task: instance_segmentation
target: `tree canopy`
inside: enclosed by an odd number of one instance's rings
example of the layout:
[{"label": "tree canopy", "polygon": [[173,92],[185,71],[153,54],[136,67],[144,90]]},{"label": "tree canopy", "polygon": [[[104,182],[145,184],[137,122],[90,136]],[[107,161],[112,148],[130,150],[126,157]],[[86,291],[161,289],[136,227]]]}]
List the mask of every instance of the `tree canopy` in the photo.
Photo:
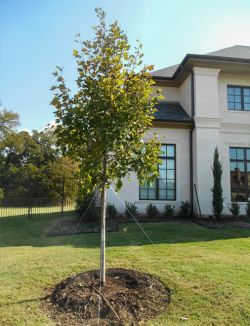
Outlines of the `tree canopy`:
[{"label": "tree canopy", "polygon": [[4,109],[0,111],[0,139],[2,138],[6,135],[14,130],[19,124],[19,115],[16,113],[12,111],[9,111],[5,109]]},{"label": "tree canopy", "polygon": [[62,75],[62,68],[58,67],[54,73],[56,82],[52,89],[55,93],[51,104],[55,107],[55,113],[57,126],[55,131],[59,144],[67,155],[80,163],[81,171],[81,179],[84,192],[89,193],[97,186],[104,184],[108,187],[114,181],[118,190],[122,187],[122,178],[132,171],[136,172],[140,182],[153,179],[158,175],[157,166],[160,149],[156,136],[147,142],[142,141],[154,118],[155,104],[159,95],[158,89],[154,92],[152,87],[154,83],[150,75],[153,66],[142,66],[142,45],[138,42],[134,50],[130,46],[126,35],[116,22],[107,26],[105,20],[105,13],[100,9],[95,9],[100,22],[94,28],[95,36],[92,41],[82,41],[79,34],[77,41],[79,47],[72,52],[76,60],[78,75],[76,80],[77,90],[73,95],[67,86]]},{"label": "tree canopy", "polygon": [[[12,198],[50,198],[54,200],[60,199],[62,178],[72,178],[77,177],[78,173],[77,165],[72,162],[68,157],[63,157],[58,149],[55,145],[55,140],[51,135],[44,131],[34,131],[30,134],[24,131],[8,133],[0,142],[0,187],[5,197]],[[74,195],[71,188],[66,187],[65,197],[70,197]],[[72,187],[76,185],[71,182]]]}]

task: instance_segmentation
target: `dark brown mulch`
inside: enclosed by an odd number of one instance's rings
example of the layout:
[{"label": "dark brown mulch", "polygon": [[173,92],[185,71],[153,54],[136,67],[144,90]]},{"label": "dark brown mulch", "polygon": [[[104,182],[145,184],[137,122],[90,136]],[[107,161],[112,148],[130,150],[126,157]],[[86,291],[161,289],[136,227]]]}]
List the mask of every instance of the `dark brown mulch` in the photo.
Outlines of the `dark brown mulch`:
[{"label": "dark brown mulch", "polygon": [[212,229],[221,229],[240,228],[238,229],[246,228],[250,228],[250,221],[245,218],[239,218],[235,219],[231,217],[224,217],[220,219],[208,218],[192,219],[192,223],[193,222],[201,226]]},{"label": "dark brown mulch", "polygon": [[[95,222],[91,223],[92,222],[81,222],[81,224],[77,218],[76,218],[72,220],[62,220],[55,224],[52,229],[47,232],[47,236],[59,236],[75,234],[90,233],[99,233],[100,231],[100,227],[99,223]],[[107,232],[118,231],[119,226],[118,225],[118,221],[114,220],[107,220]]]},{"label": "dark brown mulch", "polygon": [[70,325],[74,326],[87,325],[107,325],[111,326],[130,325],[142,325],[148,320],[154,317],[165,309],[170,302],[170,292],[168,288],[157,279],[147,274],[131,270],[117,268],[115,269],[108,269],[106,273],[107,277],[105,287],[99,289],[99,271],[88,271],[68,278],[56,285],[51,294],[43,304],[48,315],[55,321],[57,325]]},{"label": "dark brown mulch", "polygon": [[[246,229],[250,228],[250,219],[244,216],[236,218],[234,218],[231,216],[224,216],[219,219],[216,219],[212,217],[205,217],[199,218],[195,217],[173,216],[168,216],[168,217],[160,215],[156,216],[157,217],[150,218],[147,216],[139,213],[136,217],[137,221],[144,223],[152,223],[169,222],[190,223],[194,223],[207,228],[214,229],[223,229],[238,228],[242,229],[246,228]],[[133,219],[125,216],[120,216],[120,221],[124,223],[133,221]]]}]

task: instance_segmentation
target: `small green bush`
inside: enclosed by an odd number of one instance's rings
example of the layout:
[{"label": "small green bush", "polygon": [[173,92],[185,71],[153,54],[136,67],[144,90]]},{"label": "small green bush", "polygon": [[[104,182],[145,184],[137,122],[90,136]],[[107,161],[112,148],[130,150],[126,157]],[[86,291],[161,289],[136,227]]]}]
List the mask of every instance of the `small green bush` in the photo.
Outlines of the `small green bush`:
[{"label": "small green bush", "polygon": [[240,211],[240,207],[238,203],[236,202],[232,202],[231,205],[230,210],[234,218],[237,218],[239,215]]},{"label": "small green bush", "polygon": [[125,213],[127,218],[131,218],[131,214],[133,216],[135,216],[137,212],[137,207],[135,203],[129,202],[125,202],[126,208]]},{"label": "small green bush", "polygon": [[180,208],[179,215],[183,217],[188,217],[190,214],[190,205],[188,201],[183,202],[182,200]]},{"label": "small green bush", "polygon": [[159,213],[159,212],[156,206],[150,203],[146,208],[147,216],[147,217],[151,218],[155,218]]},{"label": "small green bush", "polygon": [[245,208],[247,217],[250,218],[250,201],[248,201]]},{"label": "small green bush", "polygon": [[114,219],[117,217],[117,210],[114,204],[108,203],[107,208],[107,214],[109,218]]},{"label": "small green bush", "polygon": [[92,194],[82,198],[80,195],[76,201],[76,210],[77,214],[82,220],[82,222],[96,222],[100,217],[100,213],[97,207],[96,206],[96,198],[93,198],[94,194]]},{"label": "small green bush", "polygon": [[0,188],[0,202],[4,197],[4,192],[2,188]]},{"label": "small green bush", "polygon": [[168,217],[171,216],[173,216],[175,211],[175,206],[171,204],[167,204],[166,206],[165,204],[164,211],[164,215]]}]

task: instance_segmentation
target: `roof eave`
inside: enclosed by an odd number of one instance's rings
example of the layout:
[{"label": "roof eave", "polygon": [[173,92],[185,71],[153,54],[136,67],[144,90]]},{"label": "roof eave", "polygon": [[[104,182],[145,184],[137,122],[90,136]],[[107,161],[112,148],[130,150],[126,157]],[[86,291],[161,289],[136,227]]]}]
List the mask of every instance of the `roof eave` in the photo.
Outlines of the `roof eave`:
[{"label": "roof eave", "polygon": [[[188,54],[184,57],[184,58],[181,63],[176,70],[172,77],[156,76],[152,76],[152,77],[157,83],[160,82],[167,82],[172,83],[175,85],[173,86],[178,85],[178,81],[180,74],[184,71],[189,60],[193,59],[194,60],[206,61],[221,62],[230,62],[248,64],[250,65],[250,59],[239,58],[208,55]],[[186,74],[190,73],[190,71],[186,70]]]}]

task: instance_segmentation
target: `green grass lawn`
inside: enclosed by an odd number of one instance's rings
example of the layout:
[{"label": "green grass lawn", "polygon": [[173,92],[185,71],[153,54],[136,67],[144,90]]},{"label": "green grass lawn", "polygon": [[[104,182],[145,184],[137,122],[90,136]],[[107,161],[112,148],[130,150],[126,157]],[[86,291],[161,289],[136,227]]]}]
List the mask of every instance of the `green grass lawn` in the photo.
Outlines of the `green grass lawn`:
[{"label": "green grass lawn", "polygon": [[[193,224],[183,224],[175,222],[166,223],[142,224],[146,231],[153,240],[154,245],[150,244],[136,224],[124,224],[120,226],[120,231],[108,234],[107,267],[119,267],[132,268],[158,276],[172,291],[172,301],[168,309],[156,319],[149,322],[147,326],[186,325],[195,326],[212,325],[216,326],[223,325],[237,326],[250,324],[250,230],[209,230]],[[24,325],[45,326],[54,324],[40,308],[40,298],[45,295],[45,290],[66,277],[79,272],[98,268],[99,250],[99,235],[95,234],[55,237],[46,237],[45,233],[59,217],[53,216],[42,216],[33,220],[8,220],[0,222],[0,259],[1,263],[0,296],[0,325]],[[187,320],[182,322],[181,318],[186,316]]]}]

